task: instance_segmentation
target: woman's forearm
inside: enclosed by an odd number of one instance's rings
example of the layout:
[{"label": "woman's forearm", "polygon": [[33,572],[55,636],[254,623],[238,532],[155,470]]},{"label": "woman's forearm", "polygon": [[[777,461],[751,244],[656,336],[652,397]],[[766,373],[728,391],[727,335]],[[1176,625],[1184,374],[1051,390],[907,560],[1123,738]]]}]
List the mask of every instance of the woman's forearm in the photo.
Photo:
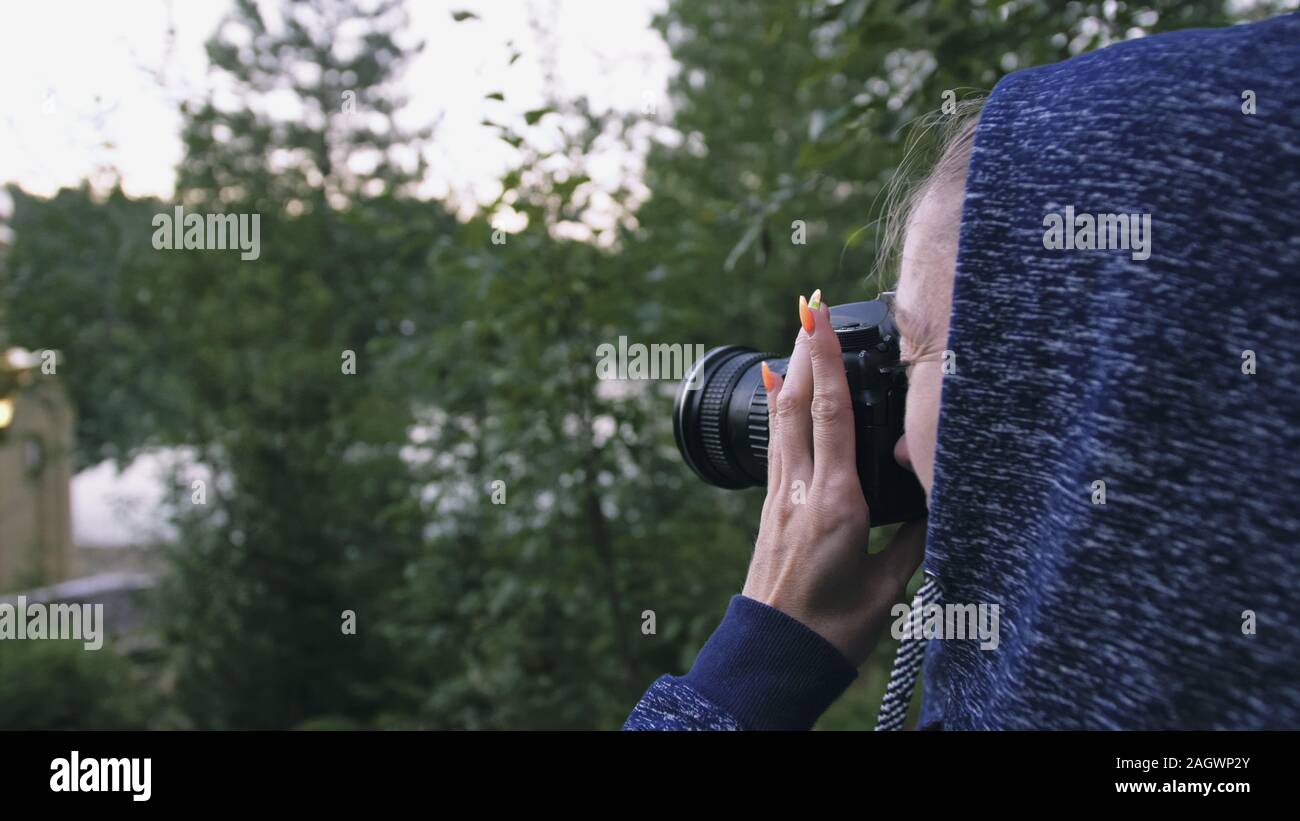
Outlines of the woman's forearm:
[{"label": "woman's forearm", "polygon": [[854,665],[828,641],[798,621],[776,609],[741,595],[733,596],[724,619],[701,650],[686,676],[663,676],[654,682],[625,722],[625,730],[807,730],[858,675]]}]

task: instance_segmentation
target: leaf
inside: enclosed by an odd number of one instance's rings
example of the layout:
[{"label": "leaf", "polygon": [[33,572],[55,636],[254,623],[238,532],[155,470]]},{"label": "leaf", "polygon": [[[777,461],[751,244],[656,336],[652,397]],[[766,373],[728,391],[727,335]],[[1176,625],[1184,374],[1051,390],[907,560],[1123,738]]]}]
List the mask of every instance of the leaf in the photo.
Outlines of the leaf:
[{"label": "leaf", "polygon": [[466,20],[476,20],[480,19],[476,13],[464,10],[451,12],[454,22],[462,22]]},{"label": "leaf", "polygon": [[554,109],[550,106],[546,107],[535,109],[524,112],[524,117],[527,124],[531,126],[536,124],[544,116],[549,113],[553,113]]}]

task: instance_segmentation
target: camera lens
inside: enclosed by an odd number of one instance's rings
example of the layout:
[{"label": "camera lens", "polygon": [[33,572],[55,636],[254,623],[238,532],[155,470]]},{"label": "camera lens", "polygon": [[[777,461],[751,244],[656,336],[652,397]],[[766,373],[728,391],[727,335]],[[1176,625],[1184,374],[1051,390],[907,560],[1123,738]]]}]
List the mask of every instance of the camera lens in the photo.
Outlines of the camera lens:
[{"label": "camera lens", "polygon": [[[852,449],[858,477],[875,526],[916,519],[925,514],[926,496],[915,476],[893,460],[894,447],[903,431],[907,383],[900,361],[897,332],[889,312],[890,293],[877,300],[833,306],[829,316],[840,345],[852,407],[854,430],[853,442],[843,445]],[[768,396],[761,379],[761,363],[766,360],[773,371],[785,375],[789,359],[739,346],[713,348],[693,365],[679,388],[674,407],[675,440],[686,462],[706,483],[733,490],[767,484]]]},{"label": "camera lens", "polygon": [[697,361],[679,387],[674,408],[674,431],[677,444],[685,460],[703,480],[716,486],[735,489],[765,484],[768,434],[767,395],[762,386],[761,363],[766,360],[775,372],[784,373],[788,359],[738,346],[726,346],[713,349]]}]

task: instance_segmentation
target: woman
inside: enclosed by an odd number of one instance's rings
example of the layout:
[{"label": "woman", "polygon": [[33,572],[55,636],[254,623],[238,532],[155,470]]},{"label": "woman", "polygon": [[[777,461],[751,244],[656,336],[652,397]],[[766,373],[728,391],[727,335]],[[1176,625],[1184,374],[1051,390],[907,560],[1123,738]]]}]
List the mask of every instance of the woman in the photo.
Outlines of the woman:
[{"label": "woman", "polygon": [[[856,480],[845,377],[820,293],[800,303],[801,327],[785,379],[764,373],[773,413],[768,492],[747,582],[687,675],[657,680],[627,720],[628,729],[807,729],[853,679],[923,556],[930,587],[944,602],[1000,608],[1001,640],[989,644],[928,631],[923,728],[1263,728],[1300,726],[1300,570],[1300,459],[1300,391],[1300,243],[1295,242],[1300,181],[1300,15],[1243,26],[1179,32],[1128,42],[1003,79],[974,123],[960,129],[900,220],[905,232],[895,310],[911,384],[897,460],[915,472],[927,494],[931,519],[903,527],[885,552],[865,555],[870,517]],[[792,504],[791,485],[800,479],[808,489],[806,505]]]}]

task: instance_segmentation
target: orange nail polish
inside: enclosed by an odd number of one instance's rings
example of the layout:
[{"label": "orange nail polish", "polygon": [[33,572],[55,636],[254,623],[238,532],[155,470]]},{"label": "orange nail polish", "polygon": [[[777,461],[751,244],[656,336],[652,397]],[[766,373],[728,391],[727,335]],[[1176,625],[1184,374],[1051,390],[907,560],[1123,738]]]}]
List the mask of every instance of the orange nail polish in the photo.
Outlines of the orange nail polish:
[{"label": "orange nail polish", "polygon": [[775,382],[775,378],[766,361],[761,363],[761,372],[764,385],[766,390],[770,392],[774,388]]},{"label": "orange nail polish", "polygon": [[814,332],[816,326],[813,312],[809,308],[808,303],[805,297],[801,295],[799,303],[799,310],[800,316],[804,330],[810,334]]}]

